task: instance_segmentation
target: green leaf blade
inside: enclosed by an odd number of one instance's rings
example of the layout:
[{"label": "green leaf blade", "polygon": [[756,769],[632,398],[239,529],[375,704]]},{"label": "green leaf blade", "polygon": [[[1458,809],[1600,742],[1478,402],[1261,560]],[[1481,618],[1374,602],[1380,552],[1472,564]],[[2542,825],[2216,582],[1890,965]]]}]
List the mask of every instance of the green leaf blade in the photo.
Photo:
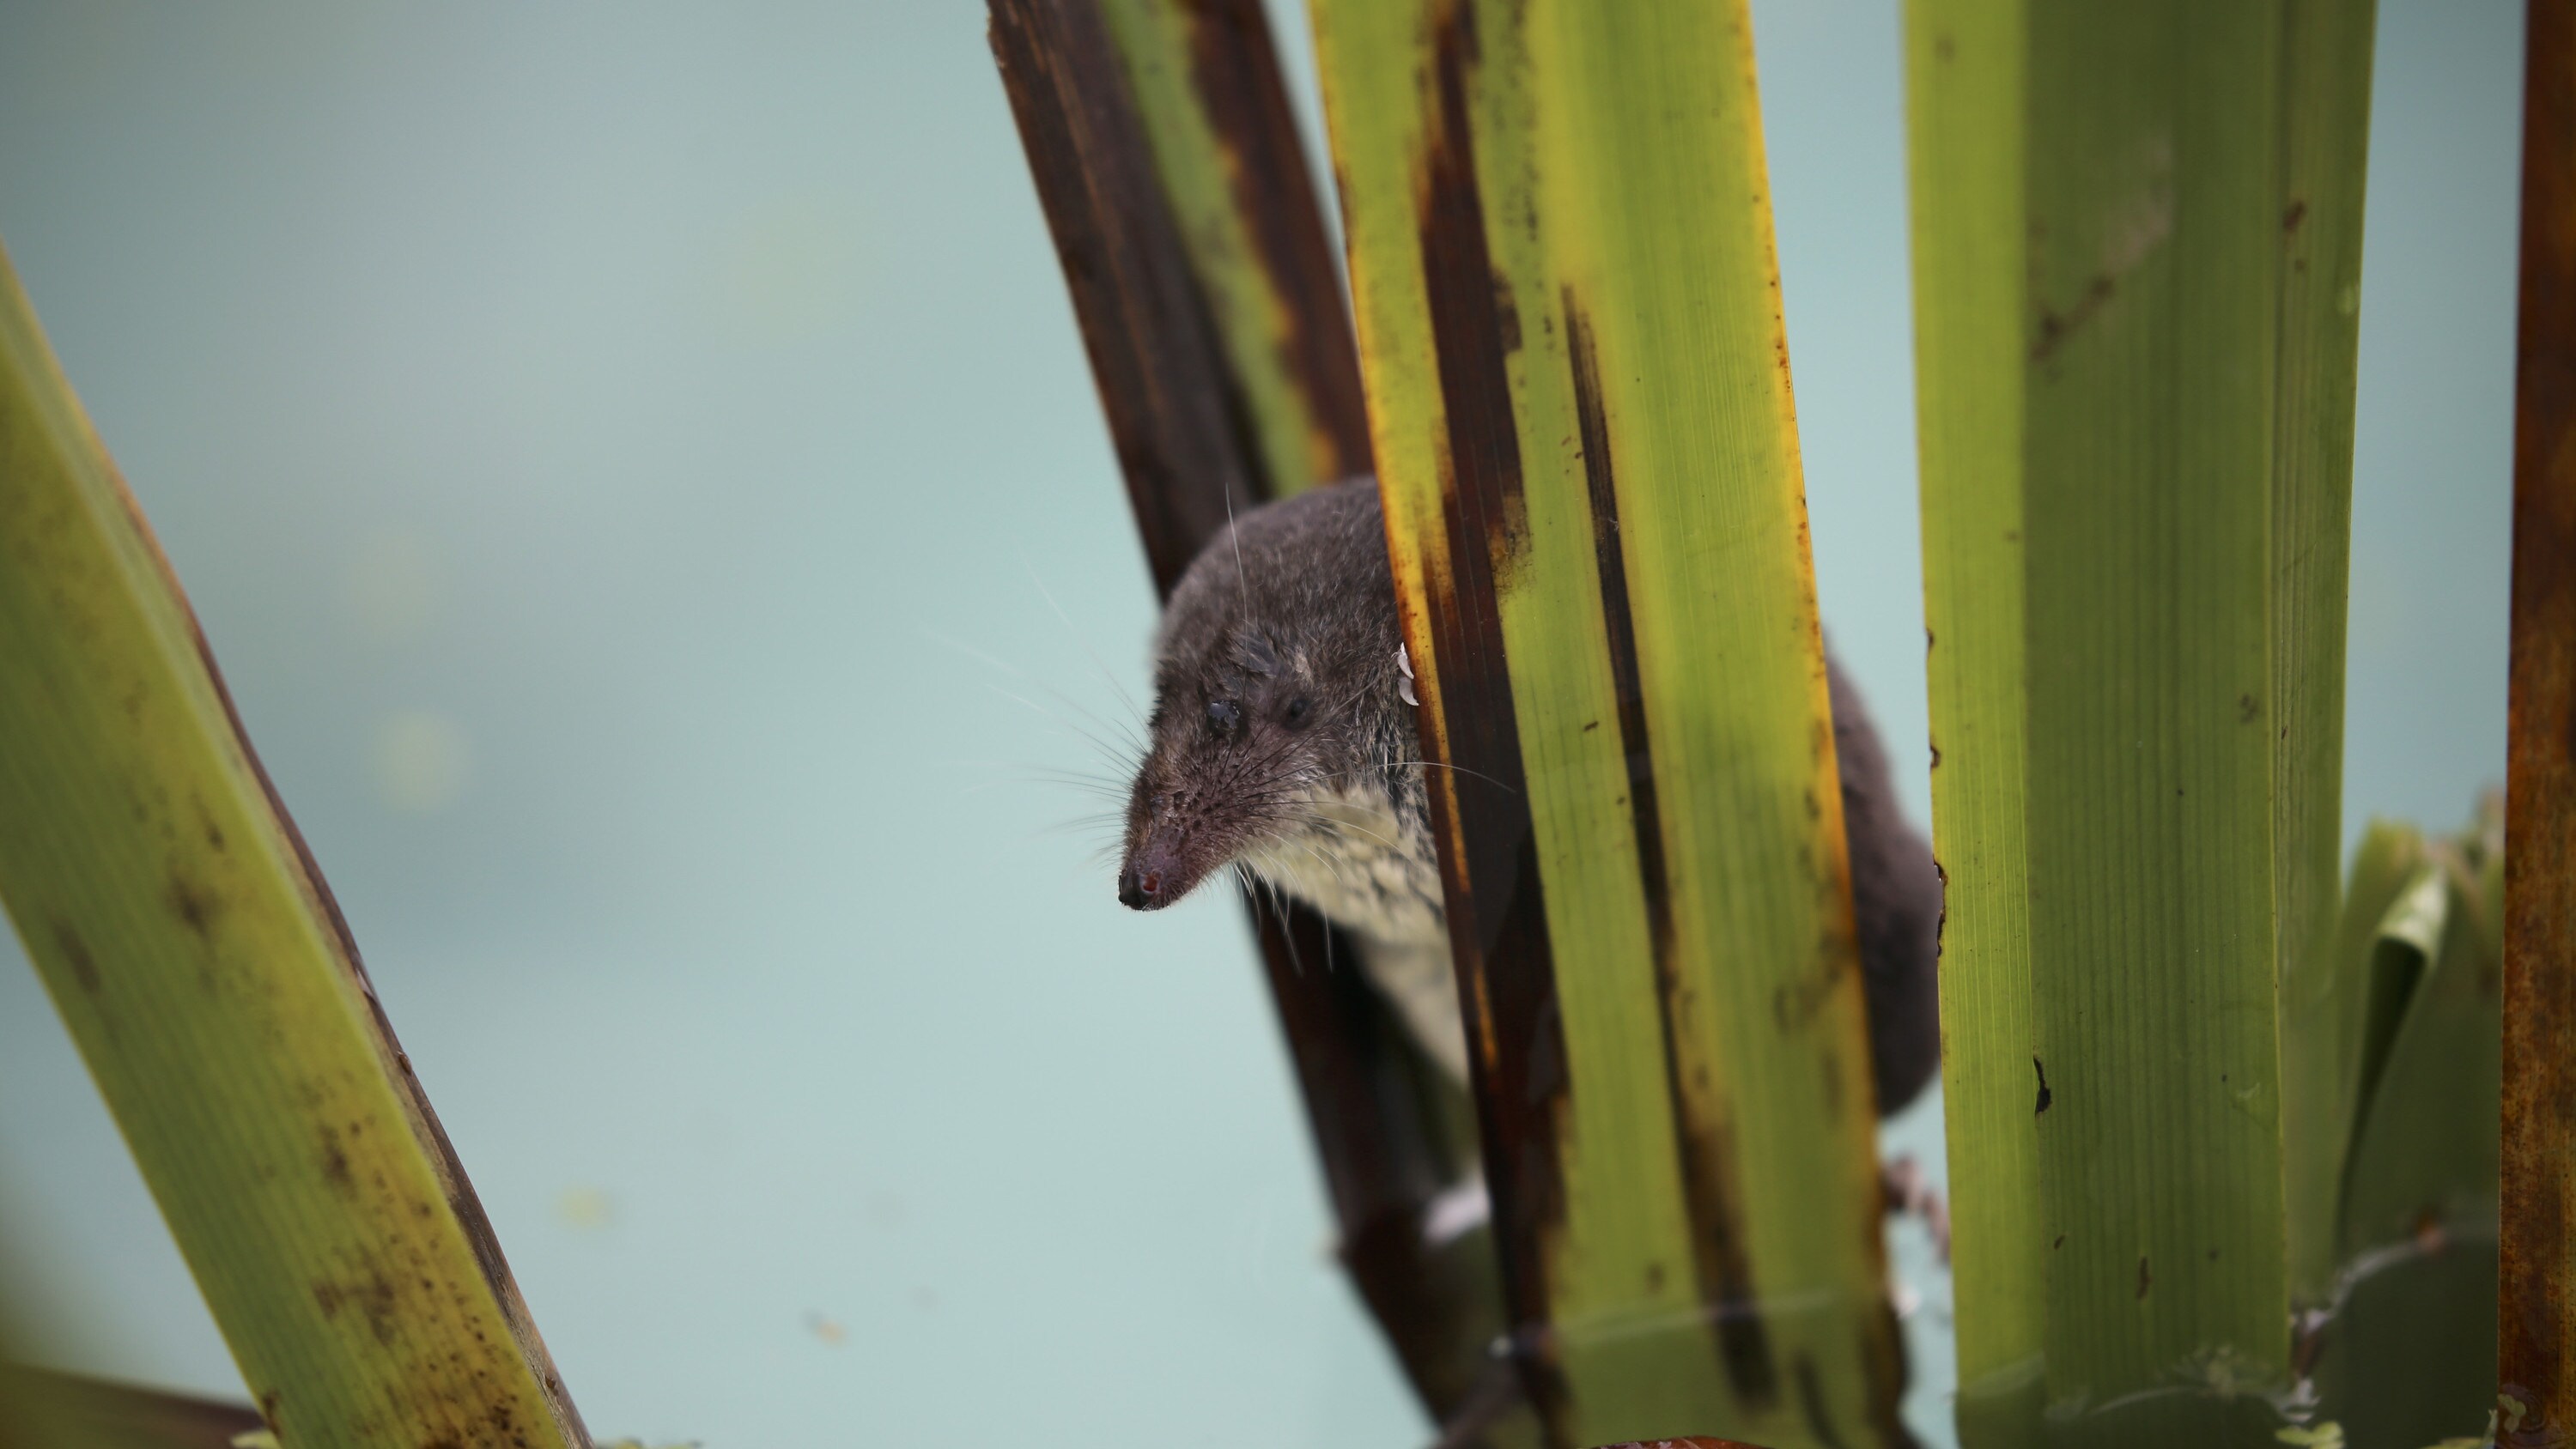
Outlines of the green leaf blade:
[{"label": "green leaf blade", "polygon": [[1459,950],[1513,1293],[1542,1407],[1567,1442],[1716,1431],[1776,1445],[1895,1442],[1896,1348],[1886,1304],[1871,1152],[1872,1115],[1835,776],[1744,7],[1325,1],[1315,11],[1390,540],[1418,674],[1440,799],[1453,922],[1476,924]]},{"label": "green leaf blade", "polygon": [[2338,1132],[2294,1148],[2291,1124],[2331,1124],[2340,1079],[2330,1041],[2285,1046],[2285,999],[2335,1001],[2331,978],[2353,330],[2341,285],[2357,274],[2370,8],[2366,3],[2080,5],[2064,0],[1914,0],[1908,22],[1937,846],[1949,881],[1943,1009],[1960,1279],[1963,1431],[1971,1445],[2266,1440],[2264,1396],[2288,1389],[2292,1226],[2326,1219]]},{"label": "green leaf blade", "polygon": [[0,658],[0,817],[0,898],[113,1113],[264,1415],[294,1440],[360,1446],[479,1441],[497,1433],[536,1446],[578,1449],[587,1442],[458,1165],[385,1024],[329,897],[243,738],[183,596],[51,355],[13,273],[0,264]]}]

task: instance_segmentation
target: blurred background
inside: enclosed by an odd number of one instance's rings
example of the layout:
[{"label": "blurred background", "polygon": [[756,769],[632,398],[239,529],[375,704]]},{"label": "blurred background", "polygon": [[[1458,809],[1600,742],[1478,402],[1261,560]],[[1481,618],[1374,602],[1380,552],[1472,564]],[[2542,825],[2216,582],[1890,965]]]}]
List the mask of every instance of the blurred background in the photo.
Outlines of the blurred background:
[{"label": "blurred background", "polygon": [[[477,1185],[569,1384],[594,1430],[739,1448],[1022,1429],[1063,1444],[1416,1445],[1420,1417],[1327,1254],[1328,1219],[1240,912],[1217,895],[1150,919],[1115,906],[1095,801],[1056,771],[1123,784],[1115,734],[1141,692],[1153,602],[1065,297],[972,0],[757,4],[142,5],[125,0],[0,0],[0,232],[70,374],[189,588],[251,732],[350,916],[384,1000]],[[2346,827],[2381,813],[2449,826],[2501,772],[2521,7],[2506,0],[2383,0],[2372,155],[2353,556]],[[1915,817],[1927,815],[1915,502],[1898,21],[1894,0],[1754,0],[1823,615],[1898,749]],[[240,1384],[127,1155],[13,938],[0,941],[0,1297],[58,1367],[229,1394]],[[1913,1317],[1925,1428],[1946,1417],[1938,1282]],[[1302,15],[1275,14],[1313,123]],[[1938,1159],[1937,1101],[1899,1125],[1901,1144]]]}]

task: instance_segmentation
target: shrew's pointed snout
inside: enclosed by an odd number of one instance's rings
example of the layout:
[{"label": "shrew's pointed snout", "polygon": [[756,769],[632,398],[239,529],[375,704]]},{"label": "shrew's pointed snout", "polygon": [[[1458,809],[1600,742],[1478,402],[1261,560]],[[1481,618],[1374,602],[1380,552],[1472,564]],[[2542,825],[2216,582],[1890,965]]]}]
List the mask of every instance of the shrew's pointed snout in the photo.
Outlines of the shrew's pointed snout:
[{"label": "shrew's pointed snout", "polygon": [[1169,904],[1185,890],[1170,845],[1150,837],[1130,851],[1119,877],[1118,893],[1121,903],[1134,910],[1153,910]]},{"label": "shrew's pointed snout", "polygon": [[1161,903],[1158,898],[1161,881],[1159,873],[1145,870],[1140,864],[1130,861],[1122,872],[1119,880],[1118,895],[1122,904],[1137,910],[1149,910]]}]

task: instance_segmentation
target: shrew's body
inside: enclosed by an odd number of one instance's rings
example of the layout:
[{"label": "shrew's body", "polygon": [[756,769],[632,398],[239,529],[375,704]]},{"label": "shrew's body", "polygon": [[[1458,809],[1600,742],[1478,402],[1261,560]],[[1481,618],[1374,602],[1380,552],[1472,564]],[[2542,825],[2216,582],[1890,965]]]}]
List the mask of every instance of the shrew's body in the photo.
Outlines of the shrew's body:
[{"label": "shrew's body", "polygon": [[[1392,1001],[1430,1054],[1463,1079],[1466,1056],[1417,737],[1376,488],[1361,480],[1315,491],[1247,513],[1196,558],[1167,605],[1159,635],[1151,744],[1131,792],[1119,898],[1139,910],[1167,905],[1231,864],[1316,908],[1357,938],[1370,979]],[[1934,967],[1940,888],[1928,846],[1902,816],[1891,787],[1884,751],[1853,689],[1829,658],[1829,676],[1875,1080],[1882,1112],[1892,1112],[1918,1094],[1938,1064]]]}]

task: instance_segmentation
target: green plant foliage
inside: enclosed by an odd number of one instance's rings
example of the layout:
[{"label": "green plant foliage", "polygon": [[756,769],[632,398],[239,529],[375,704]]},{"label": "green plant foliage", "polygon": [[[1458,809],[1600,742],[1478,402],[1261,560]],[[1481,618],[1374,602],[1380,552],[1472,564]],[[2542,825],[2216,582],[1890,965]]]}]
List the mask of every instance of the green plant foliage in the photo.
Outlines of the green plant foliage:
[{"label": "green plant foliage", "polygon": [[2343,893],[2339,920],[2327,949],[2299,973],[2285,976],[2282,1025],[2287,1197],[2294,1227],[2289,1239],[2299,1259],[2294,1277],[2294,1306],[2306,1312],[2323,1308],[2331,1296],[2341,1255],[2338,1223],[2348,1156],[2365,1080],[2364,1057],[2381,926],[2425,865],[2422,837],[2413,828],[2374,820],[2365,832]]},{"label": "green plant foliage", "polygon": [[1781,1447],[1893,1443],[1900,1372],[1876,1221],[1871,1107],[1839,811],[1745,7],[1548,0],[1321,0],[1313,7],[1392,555],[1421,693],[1435,792],[1496,1208],[1528,1378],[1561,1443],[1714,1431]]},{"label": "green plant foliage", "polygon": [[[2478,1429],[2497,1379],[2497,1339],[2478,1329],[2496,1320],[2497,1304],[2502,1014],[2500,811],[2492,811],[2479,828],[2433,847],[2400,896],[2384,911],[2368,953],[2371,969],[2370,1023],[2358,1060],[2359,1087],[2339,1216],[2340,1279],[2328,1316],[2314,1326],[2322,1412],[2344,1425],[2352,1449],[2406,1449]],[[2369,898],[2358,890],[2347,908],[2348,923],[2370,908]]]},{"label": "green plant foliage", "polygon": [[140,515],[56,366],[13,273],[0,264],[0,660],[0,898],[95,1077],[262,1409],[290,1442],[351,1446],[510,1442],[567,1449],[586,1443],[460,1171],[383,1022],[334,909],[239,731],[189,611]]},{"label": "green plant foliage", "polygon": [[2279,346],[2274,375],[2271,700],[2277,737],[2273,766],[2275,946],[2284,1002],[2282,1101],[2288,1258],[2294,1299],[2314,1299],[2330,1278],[2335,1143],[2346,1118],[2330,1084],[2305,1076],[2289,1018],[2333,971],[2340,857],[2346,608],[2360,287],[2375,0],[2288,0],[2281,8]]},{"label": "green plant foliage", "polygon": [[2023,305],[2025,35],[2020,5],[1919,0],[1905,6],[1918,396],[1934,840],[1945,883],[1941,989],[1959,1388],[1956,1415],[1964,1442],[1985,1449],[2036,1444],[2044,1391],[2046,1233],[2040,1227],[2027,877],[2023,447],[2025,336]]},{"label": "green plant foliage", "polygon": [[2336,896],[2344,567],[2371,5],[2365,0],[2160,0],[2110,7],[2061,0],[1912,0],[1907,9],[1936,841],[1951,893],[1943,981],[1965,1438],[1973,1445],[2268,1442],[2291,1380],[2292,1252],[2313,1253],[2332,1211],[2332,1161],[2293,1164],[2292,1123],[2330,1122],[2336,1074],[2284,1046],[2286,1002],[2339,1000],[2323,959]]},{"label": "green plant foliage", "polygon": [[1248,0],[1098,0],[1117,45],[1153,155],[1154,166],[1214,322],[1269,491],[1278,497],[1366,471],[1366,458],[1353,456],[1344,415],[1357,413],[1358,397],[1343,390],[1350,336],[1339,296],[1314,284],[1331,282],[1329,268],[1292,254],[1310,240],[1289,218],[1302,218],[1311,183],[1295,148],[1264,148],[1257,118],[1273,106],[1284,121],[1286,104],[1261,8]]}]

